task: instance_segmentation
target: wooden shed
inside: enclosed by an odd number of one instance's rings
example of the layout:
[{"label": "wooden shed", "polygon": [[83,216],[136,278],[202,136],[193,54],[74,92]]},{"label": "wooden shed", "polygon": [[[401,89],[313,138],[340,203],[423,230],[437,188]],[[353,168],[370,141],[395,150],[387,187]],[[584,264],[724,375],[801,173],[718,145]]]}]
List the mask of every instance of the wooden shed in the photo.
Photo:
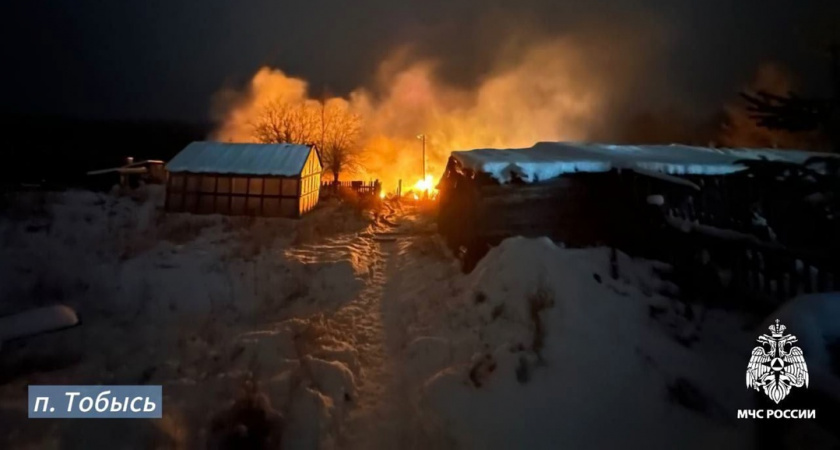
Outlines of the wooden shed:
[{"label": "wooden shed", "polygon": [[767,187],[755,185],[759,179],[749,172],[748,161],[771,161],[798,166],[817,154],[795,151],[723,149],[670,145],[648,145],[642,146],[541,142],[529,148],[513,149],[481,149],[453,152],[439,186],[440,200],[438,227],[450,247],[465,256],[465,265],[469,266],[482,257],[489,247],[510,236],[547,237],[572,247],[596,245],[638,246],[646,228],[647,210],[668,209],[667,214],[691,220],[700,220],[715,226],[749,228],[756,222],[749,208],[755,200],[745,194]]},{"label": "wooden shed", "polygon": [[211,142],[193,142],[176,155],[166,166],[170,174],[167,184],[166,210],[173,212],[188,212],[202,214],[250,215],[274,217],[298,217],[314,208],[319,200],[322,166],[317,148],[313,145],[281,144],[242,144]]}]

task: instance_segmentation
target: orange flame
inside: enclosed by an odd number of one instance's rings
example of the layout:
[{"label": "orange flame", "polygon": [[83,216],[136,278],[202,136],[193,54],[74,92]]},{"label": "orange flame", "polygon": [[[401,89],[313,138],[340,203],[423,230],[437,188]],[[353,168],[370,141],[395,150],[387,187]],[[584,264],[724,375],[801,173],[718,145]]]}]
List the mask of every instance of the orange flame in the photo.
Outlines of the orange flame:
[{"label": "orange flame", "polygon": [[435,186],[434,178],[430,175],[426,175],[425,179],[421,179],[417,181],[414,185],[412,189],[415,199],[418,199],[418,195],[432,199],[436,198],[438,194],[438,190]]}]

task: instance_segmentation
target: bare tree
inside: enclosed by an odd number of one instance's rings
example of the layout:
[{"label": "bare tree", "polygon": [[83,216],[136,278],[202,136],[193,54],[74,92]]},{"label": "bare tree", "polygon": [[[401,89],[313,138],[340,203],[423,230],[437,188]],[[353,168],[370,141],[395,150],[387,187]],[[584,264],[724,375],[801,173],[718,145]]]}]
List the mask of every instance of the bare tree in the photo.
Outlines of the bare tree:
[{"label": "bare tree", "polygon": [[339,174],[361,169],[363,152],[359,142],[362,130],[362,122],[361,117],[349,110],[349,105],[343,99],[334,99],[324,102],[320,102],[312,100],[296,102],[273,101],[265,105],[252,124],[253,138],[262,143],[276,143],[317,144],[323,165],[324,171],[332,174],[334,181],[338,181]]},{"label": "bare tree", "polygon": [[319,129],[319,115],[317,111],[317,105],[307,101],[293,102],[273,101],[264,106],[252,124],[254,138],[262,143],[281,143],[310,144],[317,141]]},{"label": "bare tree", "polygon": [[319,146],[324,170],[331,173],[334,181],[338,181],[340,173],[360,170],[363,165],[363,152],[359,142],[362,130],[362,120],[358,115],[351,112],[347,104],[342,100],[331,100],[322,105],[321,118],[321,134],[322,138]]}]

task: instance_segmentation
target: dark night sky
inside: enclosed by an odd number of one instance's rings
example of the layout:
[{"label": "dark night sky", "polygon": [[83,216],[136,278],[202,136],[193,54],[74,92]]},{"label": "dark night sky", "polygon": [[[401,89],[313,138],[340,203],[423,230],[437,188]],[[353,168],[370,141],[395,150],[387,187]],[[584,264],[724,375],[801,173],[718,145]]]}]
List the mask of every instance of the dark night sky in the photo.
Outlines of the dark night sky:
[{"label": "dark night sky", "polygon": [[[526,40],[582,32],[601,34],[604,41],[622,38],[613,29],[631,30],[659,26],[669,29],[670,49],[657,57],[661,65],[656,68],[668,83],[687,96],[718,100],[729,96],[752,75],[759,62],[778,59],[804,78],[817,79],[825,65],[815,47],[833,25],[825,18],[838,13],[837,0],[520,0],[515,2],[495,0],[433,0],[409,2],[378,0],[321,0],[302,2],[267,0],[143,0],[4,0],[0,9],[0,23],[3,98],[0,113],[57,114],[99,118],[153,118],[207,121],[213,96],[221,87],[242,85],[261,65],[270,65],[340,93],[370,83],[379,61],[397,46],[411,42],[419,55],[440,58],[442,75],[463,86],[475,82],[487,70],[495,52],[514,35]],[[832,24],[840,28],[840,18]]]}]

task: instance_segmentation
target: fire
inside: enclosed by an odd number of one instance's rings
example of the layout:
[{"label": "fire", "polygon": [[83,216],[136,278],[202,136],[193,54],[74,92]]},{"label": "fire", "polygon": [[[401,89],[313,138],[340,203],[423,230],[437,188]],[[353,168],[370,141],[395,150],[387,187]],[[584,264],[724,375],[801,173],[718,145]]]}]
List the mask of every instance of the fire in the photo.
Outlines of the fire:
[{"label": "fire", "polygon": [[426,175],[426,178],[421,180],[414,184],[414,192],[421,192],[426,193],[430,197],[434,198],[437,194],[437,189],[435,186],[435,182],[434,178],[430,175]]},{"label": "fire", "polygon": [[433,199],[437,197],[438,191],[435,186],[434,178],[430,175],[426,175],[425,179],[421,179],[414,184],[413,189],[415,199],[418,199],[418,193],[424,196]]},{"label": "fire", "polygon": [[[220,141],[255,142],[254,128],[267,104],[279,101],[297,105],[309,105],[316,110],[327,104],[339,105],[360,117],[363,129],[357,144],[364,157],[358,167],[346,167],[343,179],[378,179],[386,186],[398,186],[399,181],[419,178],[422,166],[435,177],[441,176],[451,151],[478,148],[507,148],[528,147],[539,141],[587,139],[591,128],[596,128],[611,92],[621,90],[622,84],[613,79],[612,73],[626,73],[623,69],[606,71],[595,63],[585,43],[567,39],[557,39],[535,43],[512,56],[503,53],[478,84],[468,87],[451,84],[440,76],[436,59],[425,59],[398,51],[382,62],[373,85],[357,88],[343,97],[321,98],[311,94],[306,80],[292,77],[278,69],[261,68],[245,89],[221,92],[217,100],[220,125],[213,137]],[[425,176],[412,187],[420,194],[436,195],[432,178]],[[426,137],[422,143],[415,139],[419,132]]]},{"label": "fire", "polygon": [[414,188],[417,191],[423,192],[427,192],[438,191],[434,187],[434,181],[432,175],[426,175],[425,179],[421,179],[415,183]]}]

